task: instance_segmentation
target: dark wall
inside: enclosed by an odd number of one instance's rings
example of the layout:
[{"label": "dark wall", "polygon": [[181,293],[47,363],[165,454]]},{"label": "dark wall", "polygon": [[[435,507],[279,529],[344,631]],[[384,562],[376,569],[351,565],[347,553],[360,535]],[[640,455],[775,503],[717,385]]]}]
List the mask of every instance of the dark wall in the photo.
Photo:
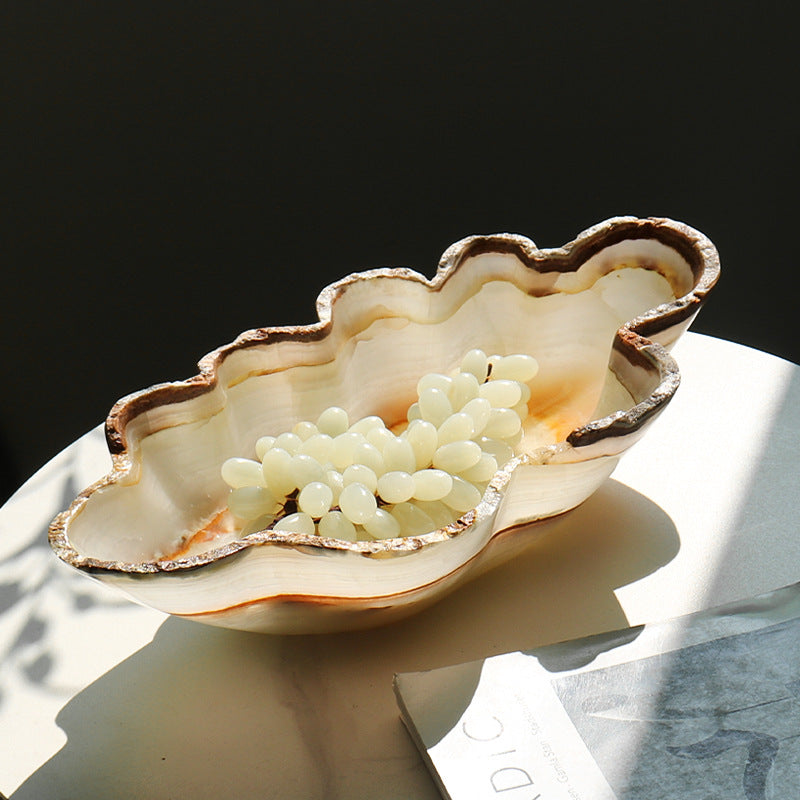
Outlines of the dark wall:
[{"label": "dark wall", "polygon": [[0,396],[0,461],[6,495],[63,447],[102,420],[116,398],[153,383],[192,375],[198,357],[246,328],[313,320],[317,290],[351,271],[382,265],[410,265],[431,276],[443,249],[466,234],[511,231],[527,234],[543,247],[563,244],[589,225],[616,214],[672,216],[704,231],[720,248],[724,277],[694,328],[800,361],[800,345],[784,322],[795,318],[795,257],[788,245],[795,218],[798,138],[795,25],[771,4],[679,2],[626,4],[590,3],[414,2],[42,3],[3,3],[0,36],[4,98],[2,183],[7,202],[1,221],[3,276],[0,342],[4,371]]}]

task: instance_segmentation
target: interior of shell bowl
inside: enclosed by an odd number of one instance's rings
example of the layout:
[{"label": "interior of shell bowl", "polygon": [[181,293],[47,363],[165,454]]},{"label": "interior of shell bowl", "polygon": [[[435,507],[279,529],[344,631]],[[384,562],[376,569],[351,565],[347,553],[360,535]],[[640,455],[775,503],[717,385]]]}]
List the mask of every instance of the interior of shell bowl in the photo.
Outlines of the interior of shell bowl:
[{"label": "interior of shell bowl", "polygon": [[[508,234],[470,237],[448,248],[432,281],[407,269],[382,269],[352,275],[322,291],[318,301],[319,323],[310,326],[254,329],[201,359],[199,375],[187,381],[156,386],[118,401],[108,418],[107,433],[113,472],[81,494],[51,525],[50,542],[60,558],[161,610],[220,625],[262,631],[305,632],[378,624],[431,602],[474,570],[499,535],[577,506],[607,478],[619,458],[670,400],[678,384],[678,370],[666,350],[689,324],[719,275],[716,251],[702,234],[672,220],[615,218],[586,231],[564,249],[540,250],[525,237]],[[301,532],[248,528],[226,508],[231,487],[221,477],[221,465],[231,457],[253,458],[259,437],[276,436],[336,405],[346,410],[351,421],[376,414],[394,434],[402,433],[422,375],[451,372],[475,347],[489,354],[529,354],[539,363],[531,383],[526,418],[512,458],[481,486],[481,502],[428,530],[401,531],[401,536],[350,541]]]}]

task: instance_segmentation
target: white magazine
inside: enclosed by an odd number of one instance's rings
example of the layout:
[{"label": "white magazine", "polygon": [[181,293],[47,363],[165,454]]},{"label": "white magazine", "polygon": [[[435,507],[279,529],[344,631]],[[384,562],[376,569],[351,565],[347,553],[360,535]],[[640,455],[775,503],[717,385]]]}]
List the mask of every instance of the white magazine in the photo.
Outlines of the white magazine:
[{"label": "white magazine", "polygon": [[443,796],[452,800],[660,800],[664,799],[787,800],[800,794],[800,583],[750,600],[670,621],[425,672],[396,675],[395,689],[403,720],[422,753]]}]

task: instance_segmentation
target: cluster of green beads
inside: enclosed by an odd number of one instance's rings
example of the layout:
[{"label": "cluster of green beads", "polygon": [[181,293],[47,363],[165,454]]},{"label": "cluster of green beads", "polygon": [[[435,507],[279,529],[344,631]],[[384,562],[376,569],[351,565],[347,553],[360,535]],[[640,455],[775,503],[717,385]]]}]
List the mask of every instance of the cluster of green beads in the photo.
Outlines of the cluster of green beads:
[{"label": "cluster of green beads", "polygon": [[488,356],[481,350],[470,350],[452,374],[425,374],[417,384],[417,401],[408,408],[408,426],[396,436],[378,416],[368,416],[351,424],[347,412],[338,406],[325,409],[315,422],[299,421],[290,432],[259,438],[255,447],[257,459],[230,458],[222,465],[222,477],[231,488],[228,503],[230,511],[244,523],[244,532],[273,528],[353,541],[416,535],[445,526],[479,503],[488,482],[511,457],[522,436],[522,424],[528,414],[529,382],[538,373],[538,363],[529,355]]}]

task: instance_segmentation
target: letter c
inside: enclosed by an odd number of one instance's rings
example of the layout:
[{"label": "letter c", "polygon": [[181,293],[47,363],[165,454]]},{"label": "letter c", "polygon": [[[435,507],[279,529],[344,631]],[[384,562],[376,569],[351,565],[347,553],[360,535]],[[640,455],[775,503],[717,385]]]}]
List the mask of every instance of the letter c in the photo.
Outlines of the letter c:
[{"label": "letter c", "polygon": [[[475,733],[468,729],[466,721],[462,723],[462,730],[467,737],[475,741],[480,741],[487,742],[498,738],[502,734],[504,729],[502,724],[497,717],[492,716],[488,718],[494,721],[495,725],[487,726],[487,730],[481,730],[482,726],[478,726],[479,730]],[[489,735],[489,728],[494,729],[494,732]],[[470,722],[470,727],[473,727],[472,722]]]}]

